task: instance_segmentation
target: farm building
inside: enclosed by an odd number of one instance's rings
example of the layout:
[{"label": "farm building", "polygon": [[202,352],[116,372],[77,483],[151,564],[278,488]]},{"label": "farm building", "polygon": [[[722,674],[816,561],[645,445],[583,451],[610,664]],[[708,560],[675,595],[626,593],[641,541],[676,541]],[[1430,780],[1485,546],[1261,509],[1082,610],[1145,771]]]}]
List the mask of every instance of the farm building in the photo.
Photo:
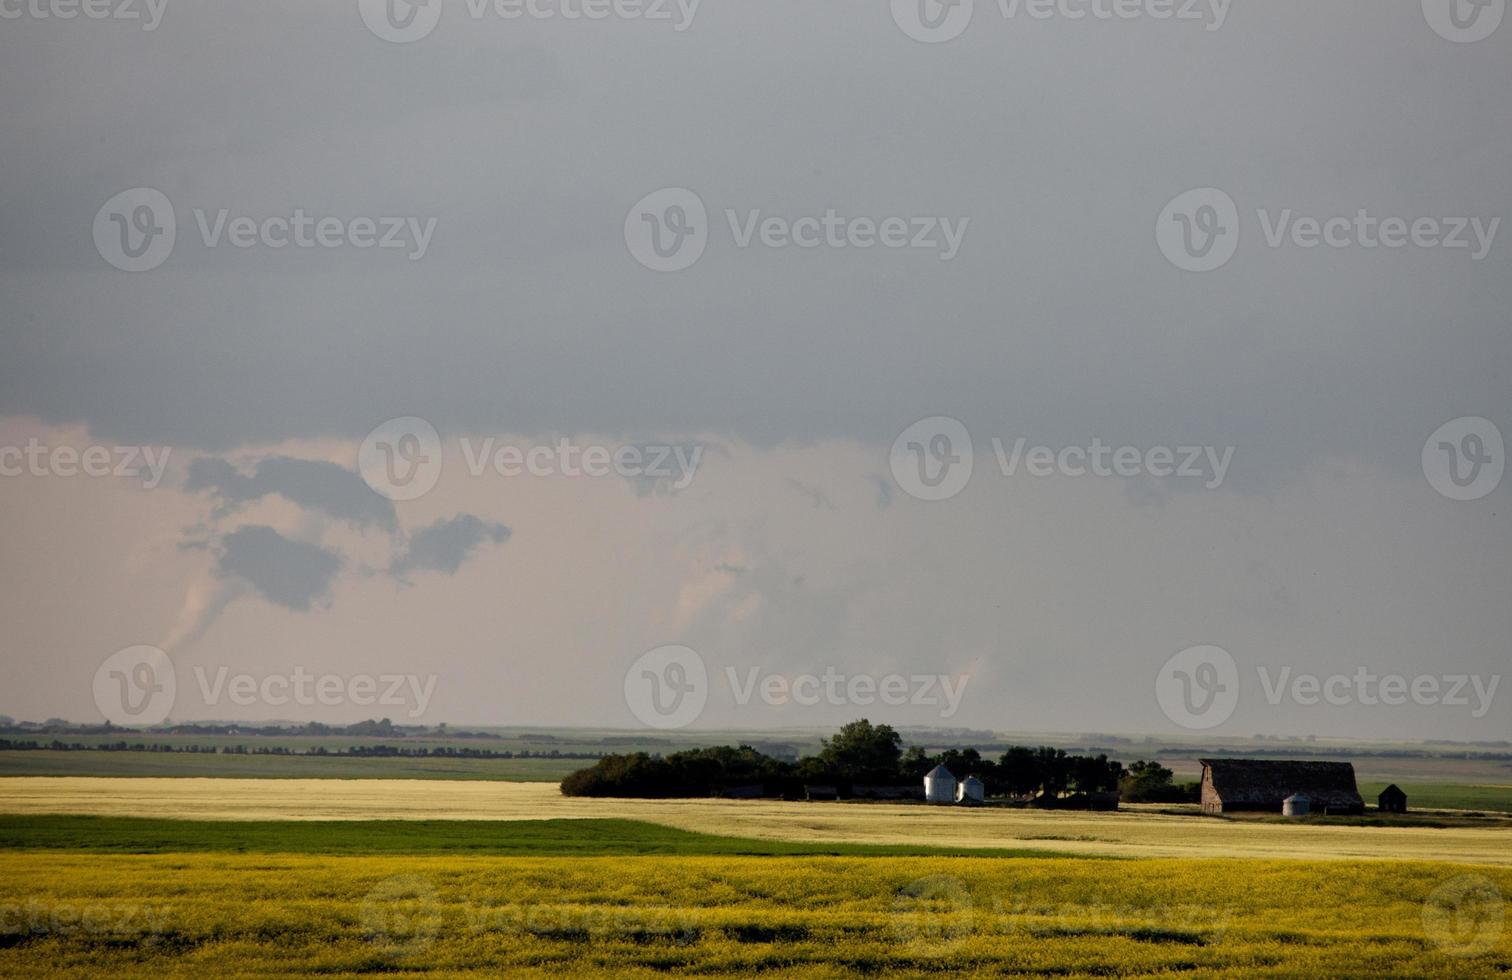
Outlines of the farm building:
[{"label": "farm building", "polygon": [[985,787],[981,780],[973,775],[968,775],[958,786],[956,797],[956,801],[962,803],[980,803],[985,801]]},{"label": "farm building", "polygon": [[924,792],[918,785],[910,786],[878,785],[855,784],[851,790],[851,797],[855,799],[868,800],[924,800]]},{"label": "farm building", "polygon": [[954,803],[956,799],[957,781],[954,775],[943,765],[938,765],[925,776],[924,781],[925,801],[931,803]]},{"label": "farm building", "polygon": [[1203,813],[1214,814],[1252,812],[1283,813],[1285,799],[1294,795],[1306,797],[1313,812],[1332,815],[1356,815],[1364,813],[1364,802],[1358,791],[1352,764],[1335,762],[1252,760],[1240,759],[1204,760],[1201,787],[1201,805]]},{"label": "farm building", "polygon": [[1378,811],[1384,813],[1407,813],[1407,795],[1396,784],[1391,784],[1378,795]]}]

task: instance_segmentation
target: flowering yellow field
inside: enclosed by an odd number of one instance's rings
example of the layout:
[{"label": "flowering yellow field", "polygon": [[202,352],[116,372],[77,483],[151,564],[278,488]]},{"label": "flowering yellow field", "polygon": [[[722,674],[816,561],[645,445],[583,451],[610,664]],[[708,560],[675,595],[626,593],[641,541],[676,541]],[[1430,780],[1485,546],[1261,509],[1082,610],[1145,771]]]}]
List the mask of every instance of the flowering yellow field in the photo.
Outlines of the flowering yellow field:
[{"label": "flowering yellow field", "polygon": [[734,837],[844,843],[877,843],[1030,849],[1119,856],[1301,858],[1312,860],[1424,860],[1512,867],[1512,820],[1499,825],[1434,828],[1265,823],[1171,816],[1137,808],[1109,814],[993,809],[971,810],[883,804],[804,804],[758,801],[698,800],[604,800],[562,797],[553,785],[505,782],[278,780],[29,777],[0,779],[0,813],[64,813],[219,820],[295,820],[628,818]]},{"label": "flowering yellow field", "polygon": [[1501,894],[1512,894],[1512,871],[1428,864],[1357,864],[1249,861],[932,858],[648,858],[333,857],[268,855],[108,855],[13,852],[0,854],[0,975],[17,977],[319,975],[421,970],[432,976],[607,972],[650,975],[687,970],[829,976],[890,970],[906,975],[948,968],[985,974],[1146,975],[1175,970],[1185,974],[1487,976],[1512,969],[1512,929],[1503,928]]}]

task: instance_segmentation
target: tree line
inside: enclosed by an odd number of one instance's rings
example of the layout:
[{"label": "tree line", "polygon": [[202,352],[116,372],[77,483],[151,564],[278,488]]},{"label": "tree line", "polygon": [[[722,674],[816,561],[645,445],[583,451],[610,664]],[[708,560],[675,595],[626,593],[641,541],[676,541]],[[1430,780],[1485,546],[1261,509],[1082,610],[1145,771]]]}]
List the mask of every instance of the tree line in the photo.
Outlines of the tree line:
[{"label": "tree line", "polygon": [[835,735],[822,741],[820,752],[792,762],[767,756],[747,745],[693,749],[664,756],[639,753],[606,755],[593,766],[570,774],[560,783],[563,795],[598,797],[702,797],[758,788],[761,796],[800,799],[808,786],[833,786],[843,796],[867,787],[919,787],[929,771],[942,764],[958,779],[974,776],[983,782],[988,797],[1024,799],[1119,793],[1128,802],[1184,802],[1193,797],[1191,787],[1175,787],[1171,770],[1141,759],[1129,767],[1104,755],[1073,755],[1055,747],[1009,747],[998,759],[984,758],[975,748],[949,749],[933,755],[917,745],[904,750],[901,737],[891,726],[860,720],[843,726]]}]

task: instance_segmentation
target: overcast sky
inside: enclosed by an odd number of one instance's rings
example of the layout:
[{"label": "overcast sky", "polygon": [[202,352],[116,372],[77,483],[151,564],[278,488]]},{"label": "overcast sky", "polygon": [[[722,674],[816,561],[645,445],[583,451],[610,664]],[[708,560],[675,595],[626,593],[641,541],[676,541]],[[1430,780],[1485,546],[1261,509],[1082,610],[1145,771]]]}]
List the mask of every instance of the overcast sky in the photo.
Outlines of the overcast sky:
[{"label": "overcast sky", "polygon": [[[1512,656],[1512,506],[1506,481],[1472,500],[1451,499],[1425,471],[1425,443],[1501,455],[1472,417],[1512,435],[1512,188],[1511,23],[1474,42],[1429,0],[1199,0],[1196,17],[1094,17],[1111,2],[1067,0],[1043,19],[976,0],[957,37],[925,44],[909,4],[704,0],[690,19],[566,19],[582,0],[538,0],[537,13],[509,19],[444,0],[429,35],[395,43],[367,24],[383,4],[167,0],[159,21],[22,16],[0,20],[0,446],[171,448],[163,480],[67,475],[65,462],[0,477],[4,714],[98,720],[95,671],[117,649],[162,646],[179,672],[173,716],[639,727],[625,674],[648,649],[685,644],[706,662],[710,689],[694,727],[824,725],[864,715],[901,724],[1029,730],[1183,732],[1156,690],[1168,659],[1198,644],[1223,647],[1238,669],[1239,703],[1212,732],[1512,739],[1512,682],[1485,705],[1328,703],[1267,698],[1267,681],[1299,674],[1499,678]],[[194,669],[209,673],[433,676],[425,709],[205,703]],[[488,437],[498,446],[676,446],[701,453],[690,479],[470,473],[469,461]],[[749,674],[967,678],[957,706],[737,703]],[[1003,473],[993,448],[1203,447],[1227,465],[1198,476]],[[359,445],[383,421],[424,418],[446,445],[436,488],[414,500],[381,496],[358,471]],[[904,429],[937,416],[960,421],[974,446],[972,478],[947,500],[922,500],[889,452]],[[672,187],[706,208],[697,262],[677,272],[648,269],[638,202]],[[824,217],[904,220],[908,247],[771,247],[759,222]],[[1190,212],[1199,237],[1216,214],[1231,258],[1213,271],[1189,271],[1168,254],[1174,199],[1207,187],[1236,209]],[[173,205],[173,249],[146,272],[115,268],[109,234],[139,234],[137,187]],[[295,217],[296,210],[344,229],[335,247],[232,243],[230,222]],[[1342,217],[1333,243],[1307,248],[1307,220]],[[1401,248],[1371,247],[1391,218],[1410,230]],[[404,247],[355,247],[364,220]]]}]

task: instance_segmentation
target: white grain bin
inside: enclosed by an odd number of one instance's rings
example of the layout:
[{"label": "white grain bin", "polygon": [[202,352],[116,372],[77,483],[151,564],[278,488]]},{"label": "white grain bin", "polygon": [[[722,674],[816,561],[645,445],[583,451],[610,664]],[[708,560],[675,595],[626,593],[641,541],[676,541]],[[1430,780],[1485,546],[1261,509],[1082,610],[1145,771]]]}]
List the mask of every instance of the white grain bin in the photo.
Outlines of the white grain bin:
[{"label": "white grain bin", "polygon": [[926,802],[935,803],[954,803],[956,798],[957,781],[953,774],[942,765],[938,765],[924,777],[925,798]]},{"label": "white grain bin", "polygon": [[967,776],[959,785],[956,797],[957,803],[979,803],[985,801],[985,786],[976,776]]},{"label": "white grain bin", "polygon": [[1290,817],[1305,816],[1310,813],[1310,798],[1299,794],[1294,794],[1283,800],[1283,815]]}]

